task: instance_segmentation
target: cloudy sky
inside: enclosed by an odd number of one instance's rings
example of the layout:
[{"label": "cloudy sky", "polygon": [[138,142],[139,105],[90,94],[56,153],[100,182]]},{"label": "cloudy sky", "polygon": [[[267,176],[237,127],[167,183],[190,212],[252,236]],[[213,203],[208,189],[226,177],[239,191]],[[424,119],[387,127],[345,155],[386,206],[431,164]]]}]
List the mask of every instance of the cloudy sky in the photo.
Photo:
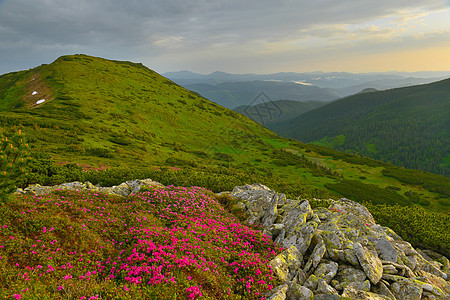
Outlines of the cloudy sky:
[{"label": "cloudy sky", "polygon": [[0,0],[0,74],[34,67],[44,63],[49,63],[64,54],[82,53],[112,59],[140,62],[160,73],[185,69],[201,73],[208,73],[218,70],[233,73],[269,73],[285,71],[303,72],[314,71],[340,71],[359,72],[382,71],[426,71],[431,70],[450,71],[450,0],[237,0]]}]

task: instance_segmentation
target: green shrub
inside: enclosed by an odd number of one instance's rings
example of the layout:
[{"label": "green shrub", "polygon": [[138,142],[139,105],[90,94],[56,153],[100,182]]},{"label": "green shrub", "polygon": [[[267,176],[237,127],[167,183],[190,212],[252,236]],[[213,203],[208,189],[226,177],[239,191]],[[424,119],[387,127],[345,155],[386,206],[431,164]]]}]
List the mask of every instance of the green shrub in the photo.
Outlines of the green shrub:
[{"label": "green shrub", "polygon": [[20,129],[17,134],[16,132],[12,137],[0,136],[0,201],[6,200],[11,192],[13,192],[26,175],[26,168],[29,158],[27,153],[28,145]]}]

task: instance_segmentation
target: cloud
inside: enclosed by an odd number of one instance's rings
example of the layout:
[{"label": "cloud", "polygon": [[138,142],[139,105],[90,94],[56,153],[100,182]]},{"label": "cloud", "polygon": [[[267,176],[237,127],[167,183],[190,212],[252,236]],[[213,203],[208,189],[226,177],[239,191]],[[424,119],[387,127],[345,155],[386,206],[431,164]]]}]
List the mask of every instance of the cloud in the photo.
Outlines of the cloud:
[{"label": "cloud", "polygon": [[247,58],[247,53],[271,54],[283,53],[283,46],[289,51],[309,49],[329,44],[333,47],[340,43],[358,44],[360,40],[391,40],[402,33],[406,26],[416,26],[429,12],[448,10],[446,3],[440,0],[380,0],[376,1],[370,0],[318,0],[314,1],[298,0],[248,0],[244,1],[232,0],[126,0],[76,0],[0,0],[0,56],[20,59],[20,55],[27,56],[20,61],[31,60],[30,55],[40,65],[44,51],[46,56],[80,52],[119,59],[132,59],[145,60],[165,68],[172,67],[168,54],[178,62],[190,61],[191,68],[195,63],[202,67],[201,59],[216,55],[216,60],[223,59],[241,61],[240,54]]}]

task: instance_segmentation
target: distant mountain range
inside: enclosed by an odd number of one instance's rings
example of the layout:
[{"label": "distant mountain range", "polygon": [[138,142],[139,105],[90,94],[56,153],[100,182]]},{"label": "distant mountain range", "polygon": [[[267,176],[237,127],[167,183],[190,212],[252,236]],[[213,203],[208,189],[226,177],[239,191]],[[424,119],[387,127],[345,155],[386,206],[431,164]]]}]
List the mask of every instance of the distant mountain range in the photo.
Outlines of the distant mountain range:
[{"label": "distant mountain range", "polygon": [[446,176],[450,176],[450,78],[439,82],[383,91],[371,91],[350,96],[309,111],[293,119],[275,124],[269,122],[267,126],[279,134],[305,142],[318,144],[334,148],[342,151],[361,154],[375,159],[382,160],[406,167],[429,171]]},{"label": "distant mountain range", "polygon": [[162,74],[183,87],[196,92],[217,103],[228,108],[235,108],[242,105],[252,105],[253,101],[262,91],[272,100],[321,101],[329,101],[354,94],[368,88],[380,90],[430,83],[450,76],[450,72],[427,72],[405,73],[398,72],[378,73],[363,73],[357,74],[341,72],[323,73],[325,72],[303,73],[248,74],[232,74],[221,72],[215,72],[207,75],[199,74],[188,71],[179,71]]},{"label": "distant mountain range", "polygon": [[316,101],[305,102],[289,100],[265,101],[258,101],[259,98],[257,98],[258,103],[254,105],[246,105],[237,107],[233,110],[255,121],[266,126],[275,123],[292,119],[306,112],[326,104],[325,103]]}]

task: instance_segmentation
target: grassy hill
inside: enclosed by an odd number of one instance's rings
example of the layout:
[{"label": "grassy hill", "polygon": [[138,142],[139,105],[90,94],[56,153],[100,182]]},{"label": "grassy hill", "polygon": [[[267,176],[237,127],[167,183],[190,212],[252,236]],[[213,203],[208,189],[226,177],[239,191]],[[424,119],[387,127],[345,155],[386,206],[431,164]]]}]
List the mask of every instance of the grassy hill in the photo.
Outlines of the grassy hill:
[{"label": "grassy hill", "polygon": [[450,79],[441,81],[429,84],[383,91],[357,94],[334,102],[303,114],[291,120],[272,125],[271,128],[282,135],[300,140],[330,147],[346,152],[355,153],[409,168],[418,169],[450,176]]},{"label": "grassy hill", "polygon": [[[450,211],[450,179],[429,173],[399,168],[390,164],[340,152],[332,149],[280,137],[257,123],[235,112],[218,105],[177,85],[140,64],[108,60],[84,55],[72,55],[58,58],[55,62],[32,69],[0,76],[0,131],[7,137],[20,130],[28,140],[33,160],[29,165],[29,175],[17,182],[21,187],[34,182],[47,185],[78,180],[109,186],[137,178],[151,178],[166,185],[187,186],[200,186],[216,192],[230,190],[237,185],[259,182],[290,197],[313,198],[346,197],[357,201],[373,203],[372,212],[385,211],[384,205],[390,206],[394,215],[397,208],[418,205],[435,218]],[[418,232],[431,232],[435,230],[422,223],[410,226],[411,236]],[[382,222],[387,226],[396,219],[387,218]],[[420,244],[421,234],[416,243]]]}]

